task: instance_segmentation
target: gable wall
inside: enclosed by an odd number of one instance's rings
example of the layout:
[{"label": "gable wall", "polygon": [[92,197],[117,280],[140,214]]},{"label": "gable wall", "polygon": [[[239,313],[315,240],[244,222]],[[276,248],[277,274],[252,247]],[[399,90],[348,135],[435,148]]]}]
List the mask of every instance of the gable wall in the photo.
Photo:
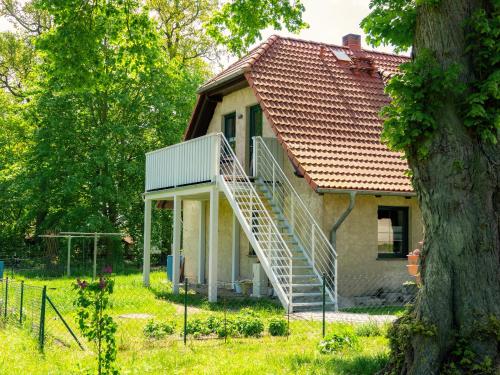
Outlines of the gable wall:
[{"label": "gable wall", "polygon": [[[406,271],[406,261],[401,259],[387,260],[377,260],[377,207],[381,205],[410,206],[410,250],[414,249],[422,238],[422,223],[419,209],[415,198],[407,199],[403,197],[391,196],[376,197],[372,195],[357,195],[355,208],[337,232],[337,245],[340,292],[346,295],[362,294],[376,286],[396,287],[406,280],[411,280]],[[286,175],[328,238],[331,227],[348,205],[349,199],[347,194],[328,194],[320,195],[314,192],[305,179],[295,176],[293,166],[285,156],[284,168]],[[246,165],[248,138],[247,126],[248,118],[248,108],[258,103],[252,91],[249,87],[228,94],[217,106],[206,133],[222,132],[223,115],[236,111],[236,153],[242,165]],[[184,250],[187,260],[185,272],[188,278],[194,280],[196,276],[197,262],[199,202],[185,201],[183,205],[184,211]],[[221,195],[219,211],[219,280],[230,282],[232,213],[228,201]],[[240,268],[241,278],[252,278],[252,264],[257,262],[256,257],[249,256],[249,243],[244,233],[240,229]],[[276,137],[264,114],[263,119],[263,137]],[[208,206],[207,208],[206,225],[208,229]]]}]

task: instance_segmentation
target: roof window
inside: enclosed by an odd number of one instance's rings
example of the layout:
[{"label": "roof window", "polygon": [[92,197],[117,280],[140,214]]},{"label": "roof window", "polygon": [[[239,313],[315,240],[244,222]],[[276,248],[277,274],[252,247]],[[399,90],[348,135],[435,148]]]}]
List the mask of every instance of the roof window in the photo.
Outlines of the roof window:
[{"label": "roof window", "polygon": [[352,61],[350,57],[343,51],[334,49],[332,49],[332,51],[337,60],[346,62],[350,62]]}]

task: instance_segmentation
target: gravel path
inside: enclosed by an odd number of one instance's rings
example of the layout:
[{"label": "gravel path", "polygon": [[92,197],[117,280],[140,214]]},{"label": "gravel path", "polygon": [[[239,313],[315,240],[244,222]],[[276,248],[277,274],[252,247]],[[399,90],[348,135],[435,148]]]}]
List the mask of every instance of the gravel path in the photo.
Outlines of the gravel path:
[{"label": "gravel path", "polygon": [[[330,322],[363,323],[374,322],[379,324],[383,323],[392,322],[398,318],[393,315],[375,315],[355,313],[333,312],[325,312],[325,321]],[[290,315],[290,320],[322,321],[322,312],[298,312]]]}]

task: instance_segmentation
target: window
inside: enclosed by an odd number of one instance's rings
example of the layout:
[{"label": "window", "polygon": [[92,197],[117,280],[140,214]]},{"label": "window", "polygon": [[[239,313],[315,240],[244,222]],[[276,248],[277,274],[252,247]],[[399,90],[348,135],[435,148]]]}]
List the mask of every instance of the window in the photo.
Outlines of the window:
[{"label": "window", "polygon": [[383,258],[398,257],[405,257],[408,253],[408,207],[397,207],[379,206],[378,211],[378,249],[379,257]]},{"label": "window", "polygon": [[223,129],[223,133],[232,149],[235,150],[236,142],[236,113],[232,113],[224,116]]},{"label": "window", "polygon": [[253,173],[252,161],[253,159],[253,137],[258,136],[262,136],[262,128],[263,124],[262,111],[260,105],[257,104],[249,108],[249,159],[248,157],[249,163],[249,169],[251,176]]}]

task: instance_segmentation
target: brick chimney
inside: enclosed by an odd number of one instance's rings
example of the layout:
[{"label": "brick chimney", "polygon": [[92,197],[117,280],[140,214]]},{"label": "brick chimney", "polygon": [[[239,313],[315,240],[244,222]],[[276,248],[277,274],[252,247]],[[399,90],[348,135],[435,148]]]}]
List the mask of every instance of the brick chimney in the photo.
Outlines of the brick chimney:
[{"label": "brick chimney", "polygon": [[343,35],[342,42],[343,46],[350,48],[353,51],[360,51],[361,49],[361,36],[357,34],[348,34],[344,36]]}]

